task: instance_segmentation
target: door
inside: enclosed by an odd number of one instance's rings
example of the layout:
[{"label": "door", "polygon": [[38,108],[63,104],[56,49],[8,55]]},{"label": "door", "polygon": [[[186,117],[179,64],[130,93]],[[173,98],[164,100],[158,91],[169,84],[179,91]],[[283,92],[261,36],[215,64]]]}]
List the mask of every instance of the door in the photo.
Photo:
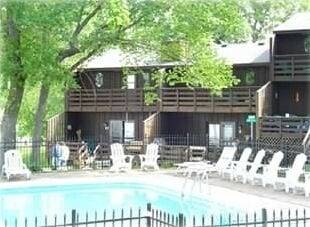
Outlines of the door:
[{"label": "door", "polygon": [[122,143],[123,141],[123,125],[122,127],[123,121],[119,120],[111,120],[110,123],[110,142],[113,143],[117,143],[115,142]]},{"label": "door", "polygon": [[220,133],[221,135],[221,139],[224,143],[225,144],[233,142],[233,141],[235,138],[235,122],[222,122],[221,125]]},{"label": "door", "polygon": [[110,123],[110,142],[113,143],[117,143],[115,142],[122,143],[127,143],[133,140],[135,140],[135,125],[134,121],[115,120],[111,120]]},{"label": "door", "polygon": [[220,124],[209,124],[209,144],[215,146],[217,146],[218,147],[220,143]]}]

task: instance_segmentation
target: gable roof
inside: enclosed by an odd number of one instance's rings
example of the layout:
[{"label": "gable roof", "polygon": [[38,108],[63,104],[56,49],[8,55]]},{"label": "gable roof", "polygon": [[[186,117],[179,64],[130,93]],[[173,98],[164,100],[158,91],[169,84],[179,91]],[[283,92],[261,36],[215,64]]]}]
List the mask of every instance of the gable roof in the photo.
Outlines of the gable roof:
[{"label": "gable roof", "polygon": [[242,43],[238,44],[234,44],[220,45],[216,47],[216,50],[218,57],[223,59],[232,64],[258,64],[269,63],[270,61],[269,51],[269,47],[270,46],[265,43]]},{"label": "gable roof", "polygon": [[310,12],[304,12],[302,13],[297,13],[292,16],[286,21],[278,26],[273,30],[275,33],[280,32],[285,32],[304,31],[309,30],[310,32]]}]

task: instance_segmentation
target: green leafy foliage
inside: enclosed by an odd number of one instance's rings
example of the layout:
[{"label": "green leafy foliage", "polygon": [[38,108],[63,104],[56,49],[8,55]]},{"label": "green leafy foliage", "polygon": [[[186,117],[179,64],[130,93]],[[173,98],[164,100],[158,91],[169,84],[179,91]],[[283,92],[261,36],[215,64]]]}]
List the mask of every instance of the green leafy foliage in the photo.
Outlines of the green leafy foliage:
[{"label": "green leafy foliage", "polygon": [[261,40],[268,37],[272,31],[275,26],[285,21],[288,17],[297,12],[302,11],[306,11],[310,9],[310,2],[307,0],[283,0],[279,1],[271,0],[239,0],[240,8],[244,15],[244,18],[246,18],[250,28],[251,40],[254,41]]}]

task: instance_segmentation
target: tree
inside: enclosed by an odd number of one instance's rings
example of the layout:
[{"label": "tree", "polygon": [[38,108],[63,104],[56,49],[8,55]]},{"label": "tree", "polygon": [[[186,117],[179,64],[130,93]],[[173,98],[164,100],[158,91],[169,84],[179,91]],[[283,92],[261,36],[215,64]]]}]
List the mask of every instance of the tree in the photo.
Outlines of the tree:
[{"label": "tree", "polygon": [[10,149],[15,147],[16,125],[18,115],[24,91],[24,85],[26,80],[26,76],[24,73],[24,66],[22,53],[24,48],[25,48],[22,43],[22,22],[20,16],[23,12],[24,6],[23,4],[18,4],[15,2],[8,1],[3,3],[6,10],[1,12],[1,28],[2,26],[1,34],[2,38],[1,45],[2,52],[1,53],[1,75],[4,80],[10,82],[7,91],[7,96],[4,108],[3,116],[1,122],[1,135],[0,142],[6,142],[6,147],[1,147],[0,154],[0,166],[2,166],[4,158],[4,149]]},{"label": "tree", "polygon": [[277,25],[285,21],[290,16],[294,13],[301,11],[305,11],[310,9],[310,5],[309,1],[305,0],[283,0],[279,1],[269,0],[239,0],[240,8],[246,18],[251,29],[251,40],[254,42],[261,40],[267,37],[271,33],[273,28]]},{"label": "tree", "polygon": [[[184,43],[186,51],[185,61],[191,64],[177,80],[182,81],[195,73],[204,71],[202,62],[217,66],[220,70],[216,71],[214,67],[207,73],[200,77],[196,77],[199,81],[188,81],[188,86],[201,86],[208,87],[216,91],[234,84],[229,68],[221,67],[215,63],[212,53],[212,42],[242,40],[245,33],[243,28],[245,23],[236,4],[231,4],[229,0],[198,2],[189,0],[185,2],[178,0],[174,1],[162,0],[116,0],[102,1],[92,0],[70,1],[34,1],[28,2],[27,1],[2,1],[7,19],[0,21],[5,25],[12,21],[18,37],[9,36],[9,32],[3,32],[4,42],[14,46],[2,45],[6,48],[3,54],[2,68],[6,68],[5,72],[1,72],[9,83],[7,102],[3,121],[9,120],[9,124],[3,124],[6,137],[1,141],[14,141],[16,136],[15,126],[25,88],[39,90],[35,115],[28,115],[34,117],[33,141],[40,140],[42,125],[46,111],[50,91],[54,86],[65,89],[74,85],[72,78],[72,71],[84,61],[97,54],[114,46],[129,50],[139,51],[143,49],[147,51],[151,50],[159,54],[163,52],[163,45],[170,42]],[[38,160],[38,149],[34,148],[34,162]],[[223,74],[222,80],[215,80],[216,76],[211,73]],[[218,81],[216,85],[209,83],[207,78]],[[34,99],[24,99],[25,102],[34,103]],[[206,54],[200,54],[202,45]],[[172,74],[165,77],[171,82]]]},{"label": "tree", "polygon": [[[197,16],[191,25],[193,25],[206,16],[214,16],[218,13],[218,17],[223,19],[215,21],[210,27],[204,25],[209,23],[205,20],[199,24],[205,26],[204,30],[211,30],[220,26],[215,26],[216,22],[224,22],[223,18],[230,15],[231,19],[229,23],[222,23],[224,29],[213,34],[224,36],[215,38],[219,39],[228,36],[231,40],[232,38],[243,36],[235,33],[242,31],[238,25],[241,20],[237,13],[236,4],[234,10],[228,11],[233,7],[229,7],[228,1],[223,1],[222,5],[216,4],[202,4],[206,10],[209,6],[208,15],[204,14],[199,5],[193,2],[184,5],[181,1],[177,1],[173,4],[168,1],[131,1],[127,2],[115,0],[103,6],[96,4],[88,4],[92,1],[85,1],[77,8],[71,7],[71,11],[79,10],[78,12],[86,11],[82,15],[77,14],[75,26],[69,27],[69,37],[72,37],[67,40],[67,47],[59,52],[59,56],[58,60],[60,64],[69,58],[68,62],[73,62],[69,67],[71,70],[90,57],[113,45],[122,44],[124,48],[137,48],[138,43],[139,49],[146,43],[153,42],[155,47],[153,51],[157,49],[163,41],[166,41],[166,37],[156,37],[159,39],[154,39],[149,35],[142,37],[139,41],[136,35],[141,31],[148,32],[147,29],[153,26],[158,34],[162,31],[164,35],[171,31],[171,38],[175,39],[179,35],[181,26],[184,26],[188,18],[188,14],[193,15],[194,9]],[[38,108],[35,117],[35,124],[33,136],[34,141],[39,140],[44,108],[48,95],[48,85],[42,84],[40,92]],[[180,22],[174,20],[173,24],[179,27],[170,27],[167,31],[167,22],[162,25],[154,22],[155,18],[167,17],[167,13],[172,11],[180,20]],[[202,29],[197,26],[194,34],[191,38],[199,40],[198,36]],[[136,37],[133,43],[128,42],[128,37]],[[94,9],[87,12],[86,7]],[[183,11],[189,6],[191,10]],[[183,32],[190,26],[183,28]],[[212,10],[213,15],[209,15]],[[188,30],[187,34],[191,34]],[[48,9],[51,10],[51,5]],[[72,59],[77,59],[75,62]]]}]

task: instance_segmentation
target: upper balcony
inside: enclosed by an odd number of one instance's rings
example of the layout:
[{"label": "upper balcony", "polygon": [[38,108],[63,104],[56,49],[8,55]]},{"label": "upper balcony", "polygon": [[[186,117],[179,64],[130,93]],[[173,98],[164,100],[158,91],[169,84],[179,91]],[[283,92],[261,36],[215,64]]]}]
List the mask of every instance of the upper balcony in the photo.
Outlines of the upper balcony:
[{"label": "upper balcony", "polygon": [[274,58],[274,80],[277,81],[310,81],[310,54],[292,54],[290,55],[275,55]]},{"label": "upper balcony", "polygon": [[163,88],[158,91],[159,101],[149,106],[144,103],[144,93],[143,89],[134,89],[130,90],[122,89],[103,89],[99,90],[89,89],[79,89],[68,92],[66,99],[66,111],[73,112],[153,112],[157,111],[166,112],[202,112],[237,113],[254,113],[256,110],[256,92],[259,87],[254,86],[250,87],[240,87],[224,90],[221,96],[214,95],[205,89],[175,88]]}]

